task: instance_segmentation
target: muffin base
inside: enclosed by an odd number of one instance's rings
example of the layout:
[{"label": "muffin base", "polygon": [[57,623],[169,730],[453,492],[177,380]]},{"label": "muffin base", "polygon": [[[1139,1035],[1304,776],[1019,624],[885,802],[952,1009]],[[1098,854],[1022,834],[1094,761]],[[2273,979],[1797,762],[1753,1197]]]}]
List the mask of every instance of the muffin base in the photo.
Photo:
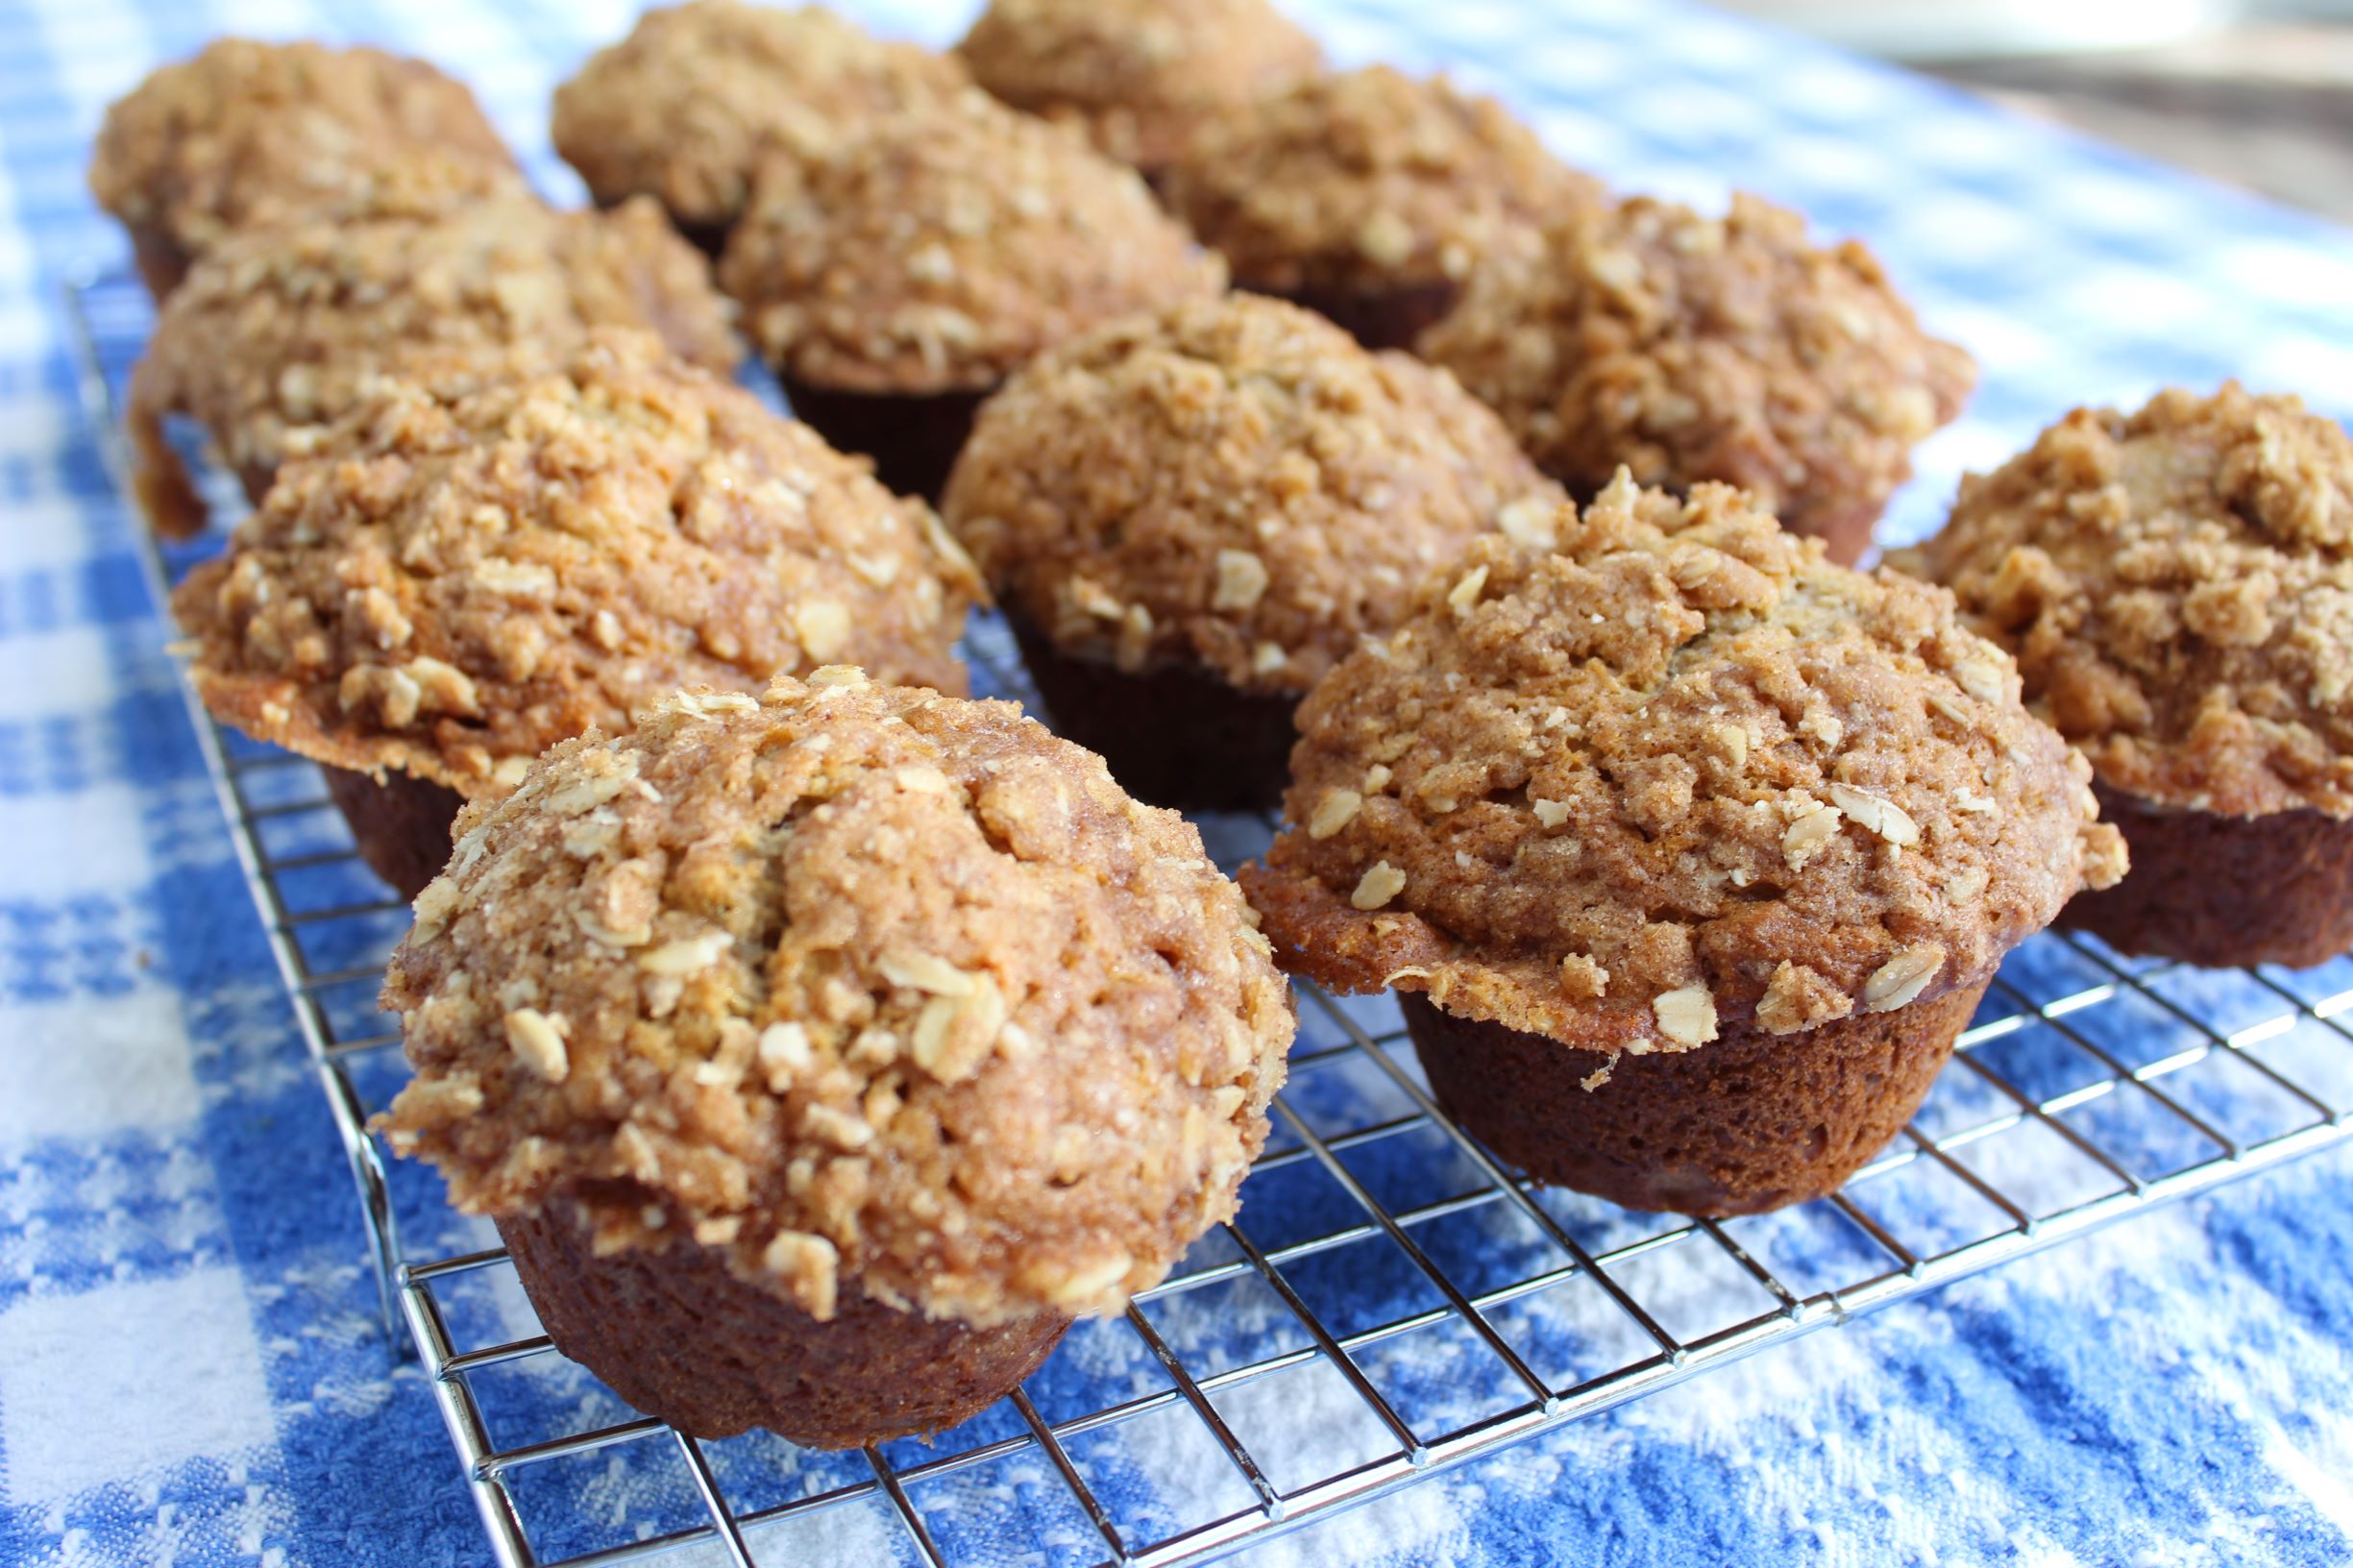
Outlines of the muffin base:
[{"label": "muffin base", "polygon": [[151,224],[133,224],[128,227],[135,266],[153,299],[159,305],[181,284],[192,263],[193,257],[158,226]]},{"label": "muffin base", "polygon": [[[1690,1051],[1618,1056],[1571,1048],[1545,1037],[1446,1013],[1418,993],[1398,993],[1405,1018],[1436,1098],[1461,1126],[1539,1183],[1574,1188],[1632,1209],[1723,1216],[1766,1212],[1831,1193],[1894,1137],[1922,1102],[1985,991],[1981,984],[1891,1012],[1854,1016],[1797,1035],[1773,1036],[1752,1023],[1728,1027],[1714,1041]],[[1605,1066],[1610,1076],[1589,1092],[1581,1083]]]},{"label": "muffin base", "polygon": [[2168,957],[2211,967],[2241,967],[2267,963],[2308,968],[2353,949],[2353,822],[2308,808],[2240,818],[2193,809],[2168,808],[2094,783],[2102,820],[2113,822],[2126,838],[2131,866],[2123,881],[2107,890],[2078,894],[2060,913],[2058,924],[2094,933],[2121,953]]},{"label": "muffin base", "polygon": [[396,771],[387,771],[380,779],[364,772],[322,766],[327,792],[351,826],[361,860],[410,902],[447,867],[452,851],[451,826],[463,801],[459,794],[441,785]]},{"label": "muffin base", "polygon": [[1792,532],[1824,540],[1829,560],[1841,565],[1853,566],[1873,544],[1875,526],[1885,510],[1882,502],[1862,502],[1826,514],[1806,519],[1801,523],[1787,526]]},{"label": "muffin base", "polygon": [[1022,616],[1008,608],[1006,618],[1057,733],[1103,756],[1119,784],[1140,799],[1183,811],[1240,811],[1277,808],[1287,786],[1298,695],[1245,694],[1203,670],[1168,664],[1130,673],[1107,663],[1063,652]]},{"label": "muffin base", "polygon": [[1457,282],[1441,281],[1381,290],[1358,290],[1313,287],[1291,290],[1259,290],[1315,311],[1350,332],[1367,351],[1395,350],[1412,352],[1422,332],[1448,314],[1458,301],[1462,289]]},{"label": "muffin base", "polygon": [[922,1318],[846,1290],[834,1318],[821,1323],[791,1302],[735,1277],[719,1253],[687,1241],[657,1253],[625,1252],[599,1259],[577,1215],[560,1211],[497,1220],[527,1293],[558,1350],[589,1369],[631,1406],[697,1437],[721,1438],[759,1426],[804,1446],[836,1450],[942,1431],[968,1419],[1007,1394],[1046,1359],[1070,1323],[1050,1313],[986,1330]]},{"label": "muffin base", "polygon": [[919,395],[870,394],[823,388],[780,372],[778,380],[793,412],[840,452],[868,454],[874,461],[877,479],[895,493],[919,497],[936,506],[956,460],[970,434],[976,412],[992,389]]}]

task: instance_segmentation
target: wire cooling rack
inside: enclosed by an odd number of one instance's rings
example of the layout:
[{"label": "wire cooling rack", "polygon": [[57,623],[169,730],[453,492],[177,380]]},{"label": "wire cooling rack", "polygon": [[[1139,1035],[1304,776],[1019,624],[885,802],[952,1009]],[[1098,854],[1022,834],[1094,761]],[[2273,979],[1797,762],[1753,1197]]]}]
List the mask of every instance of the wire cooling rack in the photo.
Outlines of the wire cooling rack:
[{"label": "wire cooling rack", "polygon": [[[1208,1237],[1119,1319],[1081,1325],[1023,1389],[951,1433],[833,1456],[798,1450],[764,1433],[705,1443],[636,1414],[557,1353],[539,1331],[493,1231],[448,1210],[432,1173],[390,1159],[364,1126],[404,1079],[396,1034],[374,1004],[383,960],[408,915],[360,866],[311,766],[211,724],[190,693],[190,709],[246,874],[349,1156],[396,1346],[403,1322],[430,1382],[498,1559],[504,1565],[618,1563],[681,1551],[712,1563],[966,1562],[997,1556],[1010,1540],[1053,1563],[1170,1563],[1213,1556],[1781,1341],[2353,1136],[2353,960],[2305,971],[2209,971],[2120,959],[2095,942],[2047,934],[2012,955],[1926,1104],[1894,1144],[1834,1197],[1772,1215],[1720,1222],[1637,1213],[1521,1182],[1435,1108],[1391,1005],[1301,990],[1301,1035],[1238,1219]],[[86,403],[119,483],[126,478],[118,392],[150,321],[145,297],[127,277],[105,276],[69,291]],[[983,618],[968,638],[979,686],[1031,697],[1000,624]],[[1204,837],[1229,869],[1266,842],[1264,821],[1205,819]],[[156,597],[220,542],[148,549]]]}]

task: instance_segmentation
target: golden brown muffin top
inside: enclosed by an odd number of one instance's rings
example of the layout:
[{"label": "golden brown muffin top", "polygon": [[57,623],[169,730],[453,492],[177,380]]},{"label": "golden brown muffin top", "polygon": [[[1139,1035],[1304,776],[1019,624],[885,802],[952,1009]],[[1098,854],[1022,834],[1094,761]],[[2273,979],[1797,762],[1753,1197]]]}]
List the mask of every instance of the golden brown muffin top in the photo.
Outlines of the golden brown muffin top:
[{"label": "golden brown muffin top", "polygon": [[1368,634],[1385,631],[1405,614],[1413,589],[1484,530],[1516,525],[1548,532],[1561,492],[1535,470],[1497,419],[1446,376],[1400,353],[1370,354],[1321,316],[1268,298],[1234,294],[1109,325],[1041,355],[985,404],[943,501],[944,516],[1001,594],[1065,650],[1134,668],[1170,659],[1202,666],[1246,691],[1302,693]]},{"label": "golden brown muffin top", "polygon": [[723,286],[743,305],[747,329],[763,354],[790,374],[837,391],[919,394],[990,388],[1044,347],[1113,317],[1222,290],[1224,269],[1158,208],[1138,175],[1097,155],[1076,132],[1007,110],[974,90],[950,110],[900,117],[809,159],[772,159],[764,165],[749,210],[733,233],[719,272]]},{"label": "golden brown muffin top", "polygon": [[2353,817],[2353,443],[2336,422],[2309,413],[2295,397],[2252,397],[2234,381],[2210,398],[2166,390],[2134,414],[2079,408],[2042,433],[2031,448],[1991,474],[1965,478],[1949,527],[1912,559],[1953,591],[1982,630],[2016,652],[2030,703],[2089,754],[2104,785],[2156,803],[2243,817],[2302,807]]},{"label": "golden brown muffin top", "polygon": [[1219,108],[1280,91],[1321,69],[1321,51],[1316,41],[1262,0],[992,0],[956,50],[982,86],[1017,109],[1083,124],[1106,155],[1149,171],[1169,165],[1200,118]]},{"label": "golden brown muffin top", "polygon": [[1407,623],[1340,665],[1303,703],[1286,831],[1244,883],[1287,966],[1343,990],[1420,990],[1449,1011],[1605,1052],[1689,1049],[1752,1017],[1777,1035],[1935,997],[1979,982],[2082,886],[2110,886],[2124,868],[2122,839],[2096,816],[2083,758],[2024,709],[2009,657],[1961,625],[1949,595],[1891,572],[1869,576],[1826,562],[1819,543],[1786,533],[1736,490],[1704,484],[1682,502],[1621,475],[1582,515],[1564,506],[1552,551],[1483,537],[1455,575],[1427,584]]},{"label": "golden brown muffin top", "polygon": [[392,960],[384,1003],[401,1011],[415,1078],[385,1117],[396,1148],[433,1160],[461,1210],[502,1214],[576,1202],[595,1223],[601,1252],[693,1237],[823,1321],[851,1287],[896,1308],[987,1326],[1042,1312],[1109,1313],[1159,1280],[1189,1241],[1235,1212],[1238,1186],[1262,1142],[1293,1026],[1285,988],[1236,888],[1213,868],[1189,823],[1124,796],[1095,756],[1050,735],[1015,706],[868,684],[859,671],[833,667],[751,696],[687,692],[657,707],[632,736],[558,746],[507,799],[462,814],[453,867],[417,899],[417,925]]},{"label": "golden brown muffin top", "polygon": [[1459,92],[1443,78],[1419,80],[1380,66],[1309,80],[1281,94],[1228,103],[1205,117],[1165,176],[1170,208],[1188,220],[1202,240],[1225,255],[1239,286],[1291,292],[1305,288],[1365,291],[1462,281],[1483,260],[1533,245],[1537,224],[1597,206],[1604,199],[1600,183],[1562,164],[1497,101]]},{"label": "golden brown muffin top", "polygon": [[642,193],[655,197],[684,224],[724,228],[741,215],[760,161],[768,156],[805,156],[859,132],[874,117],[928,107],[968,88],[970,79],[954,60],[909,43],[884,42],[821,5],[783,9],[721,0],[696,0],[646,12],[625,38],[597,53],[554,93],[552,138],[601,203]]},{"label": "golden brown muffin top", "polygon": [[801,425],[773,414],[747,391],[674,361],[650,334],[605,331],[552,366],[534,348],[499,366],[463,354],[413,376],[377,378],[314,454],[284,466],[263,507],[237,529],[227,554],[195,570],[174,596],[175,614],[198,645],[191,674],[210,709],[247,733],[337,768],[404,771],[478,797],[511,786],[541,749],[595,726],[615,733],[653,700],[688,684],[756,691],[772,676],[854,658],[892,677],[961,692],[966,676],[951,651],[978,579],[924,504],[894,496]]},{"label": "golden brown muffin top", "polygon": [[128,409],[134,433],[153,461],[169,466],[158,426],[164,415],[184,412],[206,427],[228,462],[242,473],[264,478],[283,460],[310,450],[377,373],[418,354],[460,348],[535,349],[557,360],[598,327],[642,328],[659,332],[674,353],[702,367],[730,371],[739,356],[728,302],[712,287],[705,258],[677,237],[651,202],[632,202],[611,212],[559,212],[522,194],[422,210],[387,190],[382,203],[365,212],[237,235],[205,257],[164,306],[132,383]]},{"label": "golden brown muffin top", "polygon": [[1552,226],[1534,258],[1481,273],[1457,309],[1425,335],[1420,349],[1505,416],[1536,460],[1581,495],[1599,489],[1624,462],[1640,482],[1682,489],[1710,478],[1744,486],[1792,528],[1817,533],[1851,516],[1875,517],[1910,472],[1909,448],[1956,415],[1975,377],[1965,352],[1924,334],[1869,251],[1852,240],[1825,251],[1808,245],[1802,216],[1739,194],[1723,220],[1640,196]]},{"label": "golden brown muffin top", "polygon": [[155,227],[188,255],[200,255],[245,226],[363,200],[404,154],[427,148],[473,164],[484,187],[521,181],[509,153],[466,87],[428,63],[371,48],[333,49],[314,42],[275,43],[223,37],[190,60],[161,67],[107,110],[87,177],[98,203],[127,224]]}]

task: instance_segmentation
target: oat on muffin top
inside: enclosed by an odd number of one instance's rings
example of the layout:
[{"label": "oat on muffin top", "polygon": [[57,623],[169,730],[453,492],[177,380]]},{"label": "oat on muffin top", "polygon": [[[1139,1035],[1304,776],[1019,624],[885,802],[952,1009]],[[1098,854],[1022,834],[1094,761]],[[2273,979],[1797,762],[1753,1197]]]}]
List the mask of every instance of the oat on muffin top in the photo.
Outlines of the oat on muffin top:
[{"label": "oat on muffin top", "polygon": [[1302,693],[1368,634],[1385,630],[1404,614],[1414,588],[1485,529],[1521,525],[1548,530],[1561,494],[1519,451],[1499,421],[1444,374],[1399,353],[1371,354],[1314,313],[1267,298],[1233,294],[1112,324],[1040,356],[984,406],[944,500],[944,514],[1005,600],[1063,648],[1137,669],[1163,659],[1200,664],[1241,690]]},{"label": "oat on muffin top", "polygon": [[1150,172],[1167,166],[1201,117],[1218,108],[1280,91],[1321,69],[1320,46],[1262,0],[992,0],[957,49],[979,85],[1017,109],[1082,123],[1105,154]]},{"label": "oat on muffin top", "polygon": [[559,746],[507,799],[461,815],[452,870],[427,889],[385,987],[418,1073],[385,1117],[396,1148],[440,1164],[461,1210],[515,1213],[565,1199],[583,1207],[605,1251],[690,1237],[823,1321],[857,1292],[923,1315],[991,1325],[1044,1312],[1107,1313],[1159,1279],[1190,1239],[1234,1212],[1238,1182],[1262,1142],[1293,1025],[1284,987],[1240,898],[1182,818],[1130,800],[1094,758],[999,701],[972,702],[877,685],[839,667],[750,696],[685,692],[650,714],[634,736]]},{"label": "oat on muffin top", "polygon": [[2234,381],[2210,398],[2166,390],[2134,414],[2077,408],[1995,473],[1966,478],[1948,527],[1908,561],[1952,589],[1978,627],[2016,652],[2029,701],[2091,757],[2103,785],[2154,802],[2243,817],[2302,807],[2353,817],[2353,442],[2336,422],[2311,413],[2293,397],[2252,397]]},{"label": "oat on muffin top", "polygon": [[617,732],[652,700],[689,683],[755,690],[772,677],[855,657],[893,677],[961,692],[966,677],[951,651],[978,579],[924,504],[890,495],[857,463],[740,388],[675,361],[651,335],[605,330],[552,367],[533,349],[494,364],[463,352],[410,375],[377,378],[313,455],[290,463],[224,555],[196,569],[174,596],[174,611],[196,645],[192,674],[208,707],[248,733],[339,768],[405,771],[477,797],[513,785],[530,757],[592,725]]},{"label": "oat on muffin top", "polygon": [[1421,991],[1451,1012],[1607,1052],[1694,1048],[1749,1017],[1777,1035],[1933,997],[1978,982],[2083,885],[2109,886],[2122,873],[2122,840],[2096,817],[2083,758],[2023,708],[2009,657],[1961,625],[1949,595],[1891,572],[1870,576],[1836,566],[1728,487],[1703,484],[1684,502],[1620,476],[1583,514],[1563,507],[1554,550],[1482,538],[1455,576],[1426,585],[1409,620],[1338,667],[1303,704],[1287,830],[1244,882],[1287,965],[1336,987]]},{"label": "oat on muffin top", "polygon": [[275,43],[224,37],[190,60],[162,67],[110,108],[95,145],[88,184],[100,205],[129,225],[150,227],[193,257],[243,227],[320,206],[345,205],[376,184],[405,152],[429,148],[472,163],[486,184],[520,180],[508,152],[465,86],[425,62],[368,48],[335,49],[313,42]]},{"label": "oat on muffin top", "polygon": [[1461,93],[1443,78],[1419,80],[1380,66],[1309,80],[1281,94],[1230,104],[1205,119],[1168,171],[1169,205],[1227,258],[1238,286],[1290,293],[1305,289],[1371,292],[1428,283],[1460,282],[1483,260],[1532,245],[1539,224],[1597,206],[1603,198],[1600,183],[1562,164],[1497,101]]},{"label": "oat on muffin top", "polygon": [[1910,472],[1909,448],[1956,415],[1975,377],[1964,351],[1924,334],[1872,254],[1852,240],[1825,251],[1807,244],[1803,218],[1748,195],[1735,195],[1727,218],[1711,219],[1679,206],[1639,197],[1551,226],[1540,253],[1524,264],[1491,267],[1475,279],[1461,306],[1425,335],[1420,349],[1505,416],[1536,460],[1580,494],[1599,489],[1624,462],[1640,482],[1683,488],[1709,478],[1741,485],[1794,529],[1822,532],[1844,517],[1874,517]]},{"label": "oat on muffin top", "polygon": [[656,197],[682,224],[721,230],[739,217],[763,157],[806,155],[862,130],[874,117],[929,106],[969,88],[969,79],[954,60],[913,44],[882,41],[821,5],[785,9],[723,0],[695,0],[644,13],[626,38],[597,53],[553,96],[552,141],[601,203],[642,193]]},{"label": "oat on muffin top", "polygon": [[750,208],[731,237],[719,276],[743,307],[747,329],[761,351],[789,374],[844,392],[918,394],[986,389],[1046,346],[1104,320],[1223,289],[1223,268],[1158,208],[1138,175],[1097,155],[1076,132],[1004,109],[975,90],[949,111],[901,117],[808,160],[773,159],[765,163]]},{"label": "oat on muffin top", "polygon": [[535,348],[558,357],[599,325],[657,331],[684,359],[717,370],[731,369],[738,356],[728,303],[711,287],[706,261],[675,235],[651,203],[634,202],[609,213],[555,211],[522,194],[453,207],[407,202],[404,186],[363,211],[233,237],[200,263],[165,305],[132,381],[128,421],[152,472],[170,474],[175,465],[159,429],[164,415],[184,412],[205,426],[227,461],[250,479],[263,480],[284,458],[305,453],[348,407],[369,377],[410,355],[463,346]]}]

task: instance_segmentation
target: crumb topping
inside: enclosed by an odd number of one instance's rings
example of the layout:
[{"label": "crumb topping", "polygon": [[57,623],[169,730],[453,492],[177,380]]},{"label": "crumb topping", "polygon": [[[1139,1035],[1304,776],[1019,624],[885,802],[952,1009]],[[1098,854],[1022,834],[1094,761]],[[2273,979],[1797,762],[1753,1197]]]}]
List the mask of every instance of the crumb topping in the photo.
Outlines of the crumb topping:
[{"label": "crumb topping", "polygon": [[502,1214],[576,1202],[609,1252],[689,1235],[823,1320],[845,1284],[898,1308],[986,1326],[1043,1311],[1103,1314],[1159,1280],[1190,1239],[1235,1212],[1238,1186],[1260,1147],[1293,1025],[1286,991],[1234,885],[1214,870],[1189,823],[1126,797],[1094,756],[1053,737],[1010,702],[971,702],[868,683],[857,670],[829,668],[749,696],[687,693],[655,708],[631,737],[559,745],[507,799],[464,813],[453,866],[417,899],[417,924],[391,962],[384,1002],[401,1013],[415,1078],[383,1118],[396,1149],[434,1161],[461,1210]]},{"label": "crumb topping", "polygon": [[990,388],[1044,347],[1107,319],[1223,289],[1224,270],[1158,208],[1139,177],[1094,153],[1075,132],[1011,111],[974,91],[949,112],[904,116],[810,160],[770,159],[721,265],[721,282],[743,305],[751,336],[769,359],[808,381],[850,391],[918,393]]},{"label": "crumb topping", "polygon": [[509,153],[465,86],[424,61],[370,48],[332,49],[314,42],[273,43],[223,37],[190,60],[164,66],[110,108],[98,135],[87,179],[98,204],[129,225],[155,227],[188,256],[201,255],[239,229],[326,207],[349,208],[397,170],[404,156],[426,149],[470,164],[482,189],[522,183]]},{"label": "crumb topping", "polygon": [[968,88],[970,81],[955,60],[909,43],[884,42],[821,5],[783,9],[726,0],[693,0],[645,12],[625,38],[597,53],[553,96],[552,138],[561,156],[578,171],[600,202],[610,204],[633,194],[651,194],[683,223],[718,227],[731,225],[746,206],[756,168],[766,157],[803,157],[831,146],[881,116],[935,106]]},{"label": "crumb topping", "polygon": [[1243,881],[1287,966],[1341,990],[1420,990],[1450,1011],[1603,1051],[1694,1048],[1752,1017],[1771,1033],[1791,1033],[1855,1011],[1883,1011],[1976,984],[2082,886],[2110,886],[2124,870],[2122,839],[2096,818],[2085,761],[2023,707],[2010,659],[1961,625],[1949,596],[1890,572],[1868,576],[1834,565],[1727,486],[1701,485],[1683,502],[1620,476],[1581,515],[1564,506],[1554,551],[1491,535],[1474,543],[1458,575],[1426,584],[1404,625],[1343,662],[1303,703],[1286,831]]},{"label": "crumb topping", "polygon": [[1623,462],[1639,482],[1683,489],[1704,479],[1738,484],[1797,531],[1824,532],[1846,517],[1875,518],[1911,471],[1909,449],[1958,413],[1975,376],[1961,349],[1924,334],[1871,253],[1851,239],[1827,250],[1808,245],[1802,216],[1740,194],[1723,219],[1638,197],[1551,225],[1537,256],[1479,274],[1458,308],[1426,334],[1421,349],[1503,415],[1539,463],[1581,496],[1600,489]]},{"label": "crumb topping", "polygon": [[1197,122],[1219,108],[1269,95],[1319,71],[1320,46],[1264,0],[1193,0],[1177,7],[1161,0],[992,0],[956,50],[981,86],[1004,102],[1028,111],[1081,122],[1104,154],[1151,172],[1170,164]]},{"label": "crumb topping", "polygon": [[1917,554],[1926,574],[1949,586],[1982,629],[2016,652],[2030,702],[2091,757],[2103,785],[2158,804],[2244,817],[2309,806],[2341,818],[2353,815],[2353,439],[2292,397],[2252,396],[2232,382],[2209,398],[2169,389],[2133,414],[2079,408],[2042,433],[2031,448],[1993,473],[1965,478],[1948,527]]},{"label": "crumb topping", "polygon": [[1464,279],[1488,258],[1532,247],[1537,224],[1600,204],[1600,183],[1560,163],[1499,102],[1459,92],[1443,78],[1419,80],[1380,66],[1308,80],[1280,95],[1234,101],[1206,118],[1167,174],[1169,205],[1227,258],[1238,285],[1286,292],[1311,288],[1372,291]]},{"label": "crumb topping", "polygon": [[380,378],[313,455],[286,464],[263,507],[238,528],[226,554],[196,569],[174,596],[174,612],[198,645],[191,672],[209,708],[248,733],[338,768],[407,771],[475,798],[509,788],[543,748],[594,727],[616,733],[653,699],[689,683],[755,692],[772,677],[856,658],[893,678],[961,692],[966,678],[951,650],[979,584],[968,562],[921,502],[895,497],[800,424],[774,415],[747,391],[678,363],[649,334],[606,331],[556,366],[531,348],[503,362],[463,355],[410,376]]},{"label": "crumb topping", "polygon": [[1413,587],[1483,531],[1506,526],[1548,534],[1560,493],[1519,451],[1499,421],[1446,376],[1402,354],[1369,354],[1320,316],[1272,299],[1236,294],[1107,326],[1040,356],[984,406],[943,501],[945,517],[999,592],[1064,649],[1135,667],[1168,659],[1205,666],[1240,690],[1302,693],[1368,634],[1385,631],[1405,614]]}]

